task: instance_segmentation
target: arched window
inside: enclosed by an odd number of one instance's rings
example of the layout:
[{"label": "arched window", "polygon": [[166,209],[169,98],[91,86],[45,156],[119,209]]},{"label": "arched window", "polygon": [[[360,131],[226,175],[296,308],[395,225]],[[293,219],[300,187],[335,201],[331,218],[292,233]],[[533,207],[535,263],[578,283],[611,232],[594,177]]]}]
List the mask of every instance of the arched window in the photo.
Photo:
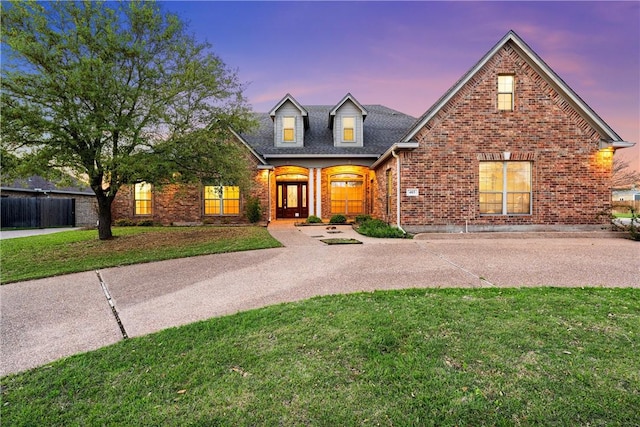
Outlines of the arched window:
[{"label": "arched window", "polygon": [[363,214],[365,205],[364,200],[365,196],[364,185],[364,180],[362,175],[354,174],[335,174],[330,177],[331,214],[358,215]]},{"label": "arched window", "polygon": [[308,179],[309,178],[305,175],[301,174],[295,174],[292,173],[288,174],[281,174],[276,176],[276,180],[279,181],[307,181]]}]

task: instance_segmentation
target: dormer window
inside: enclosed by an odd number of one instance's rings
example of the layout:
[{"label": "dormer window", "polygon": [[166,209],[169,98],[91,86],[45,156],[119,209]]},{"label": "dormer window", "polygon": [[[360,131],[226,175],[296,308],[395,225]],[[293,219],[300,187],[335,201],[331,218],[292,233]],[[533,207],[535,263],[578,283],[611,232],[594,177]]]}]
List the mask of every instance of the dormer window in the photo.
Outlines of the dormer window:
[{"label": "dormer window", "polygon": [[368,113],[364,108],[351,94],[347,94],[329,113],[329,127],[332,131],[334,144],[335,147],[364,147],[364,127],[363,123]]},{"label": "dormer window", "polygon": [[342,119],[343,123],[343,139],[342,137],[343,142],[355,142],[355,117],[345,117]]},{"label": "dormer window", "polygon": [[304,146],[305,133],[309,126],[309,119],[307,110],[301,105],[288,93],[269,113],[269,115],[273,121],[273,138],[274,146],[280,148],[296,148]]},{"label": "dormer window", "polygon": [[514,75],[498,75],[498,97],[497,102],[498,106],[498,110],[503,111],[513,111],[514,91]]},{"label": "dormer window", "polygon": [[282,121],[283,131],[282,133],[283,137],[283,142],[295,142],[295,117],[283,117]]}]

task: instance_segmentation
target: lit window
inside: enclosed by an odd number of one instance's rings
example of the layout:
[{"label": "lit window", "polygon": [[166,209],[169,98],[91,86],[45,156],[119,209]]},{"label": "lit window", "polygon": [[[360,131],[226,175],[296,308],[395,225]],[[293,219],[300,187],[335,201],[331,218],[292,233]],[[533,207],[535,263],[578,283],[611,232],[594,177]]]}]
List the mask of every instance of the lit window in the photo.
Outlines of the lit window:
[{"label": "lit window", "polygon": [[499,75],[498,78],[498,110],[511,111],[513,110],[514,88],[514,75]]},{"label": "lit window", "polygon": [[287,142],[291,142],[295,141],[295,117],[283,117],[282,121],[283,125],[283,141]]},{"label": "lit window", "polygon": [[152,215],[152,195],[151,184],[143,182],[135,184],[134,192],[135,210],[135,215]]},{"label": "lit window", "polygon": [[520,214],[531,214],[531,162],[481,162],[479,170],[480,213],[489,215]]},{"label": "lit window", "polygon": [[342,119],[343,123],[343,142],[351,142],[355,141],[355,117],[345,117]]},{"label": "lit window", "polygon": [[205,215],[240,215],[240,191],[238,186],[204,186],[204,211]]},{"label": "lit window", "polygon": [[331,212],[335,214],[356,215],[364,213],[364,188],[362,176],[354,174],[340,174],[331,176]]}]

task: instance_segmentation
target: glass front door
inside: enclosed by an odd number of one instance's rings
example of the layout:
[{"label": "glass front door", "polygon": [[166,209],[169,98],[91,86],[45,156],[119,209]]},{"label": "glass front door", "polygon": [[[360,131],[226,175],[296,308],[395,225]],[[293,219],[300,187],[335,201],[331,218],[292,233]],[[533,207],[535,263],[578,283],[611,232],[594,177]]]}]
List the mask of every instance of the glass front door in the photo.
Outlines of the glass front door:
[{"label": "glass front door", "polygon": [[277,182],[277,203],[276,218],[308,218],[307,193],[307,183],[295,182]]}]

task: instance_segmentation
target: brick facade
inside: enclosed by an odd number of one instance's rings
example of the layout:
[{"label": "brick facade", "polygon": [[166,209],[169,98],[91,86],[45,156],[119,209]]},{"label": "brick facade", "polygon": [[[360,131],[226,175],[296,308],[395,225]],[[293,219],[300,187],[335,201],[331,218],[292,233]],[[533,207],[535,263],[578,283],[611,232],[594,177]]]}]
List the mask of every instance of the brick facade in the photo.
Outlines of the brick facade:
[{"label": "brick facade", "polygon": [[[270,114],[263,114],[259,132],[238,137],[249,148],[247,152],[256,172],[250,194],[259,198],[265,220],[276,219],[278,176],[296,174],[281,180],[306,183],[308,212],[328,220],[334,213],[331,208],[331,175],[336,174],[356,174],[363,177],[363,212],[392,224],[398,223],[398,197],[400,204],[400,224],[408,232],[438,231],[453,232],[466,231],[599,229],[609,221],[605,214],[611,207],[610,177],[614,148],[630,147],[557,77],[514,33],[510,32],[419,120],[379,105],[369,105],[361,108],[365,138],[362,147],[338,147],[327,124],[333,106],[301,106],[306,126],[304,144],[288,149],[277,144],[278,123]],[[125,218],[136,220],[151,219],[162,224],[244,222],[244,216],[203,216],[203,186],[192,185],[181,187],[166,186],[153,193],[153,216],[135,218],[132,187],[122,188],[113,205],[114,220]],[[480,213],[480,164],[485,161],[502,162],[527,162],[531,167],[530,188],[530,211],[520,214]],[[498,109],[498,77],[502,75],[514,76],[513,109]],[[294,99],[288,94],[283,100]],[[610,148],[601,149],[603,143]]]},{"label": "brick facade", "polygon": [[[169,184],[152,187],[152,215],[135,215],[134,185],[125,185],[120,188],[112,204],[112,216],[114,221],[123,220],[129,220],[135,223],[150,220],[155,223],[165,225],[228,224],[247,223],[245,208],[247,198],[246,194],[241,194],[240,215],[204,215],[204,186],[200,184]],[[249,195],[258,198],[263,212],[262,217],[264,222],[268,217],[268,207],[269,203],[268,194],[267,171],[260,171],[254,175]],[[257,169],[258,161],[247,152],[247,157],[252,165],[252,169]]]},{"label": "brick facade", "polygon": [[[610,183],[611,158],[598,151],[599,134],[507,43],[416,135],[420,147],[413,151],[401,153],[401,222],[406,229],[414,231],[461,231],[467,226],[474,230],[537,228],[551,229],[555,226],[572,226],[595,225],[606,222],[606,218],[598,215],[610,207]],[[510,161],[523,160],[532,162],[532,215],[479,215],[479,161],[484,160],[504,160],[504,152],[510,152]],[[498,111],[497,106],[497,77],[501,74],[515,75],[514,111]],[[407,197],[403,192],[408,188],[418,188],[419,197]],[[376,170],[380,186],[384,169],[391,166],[384,163]]]}]

